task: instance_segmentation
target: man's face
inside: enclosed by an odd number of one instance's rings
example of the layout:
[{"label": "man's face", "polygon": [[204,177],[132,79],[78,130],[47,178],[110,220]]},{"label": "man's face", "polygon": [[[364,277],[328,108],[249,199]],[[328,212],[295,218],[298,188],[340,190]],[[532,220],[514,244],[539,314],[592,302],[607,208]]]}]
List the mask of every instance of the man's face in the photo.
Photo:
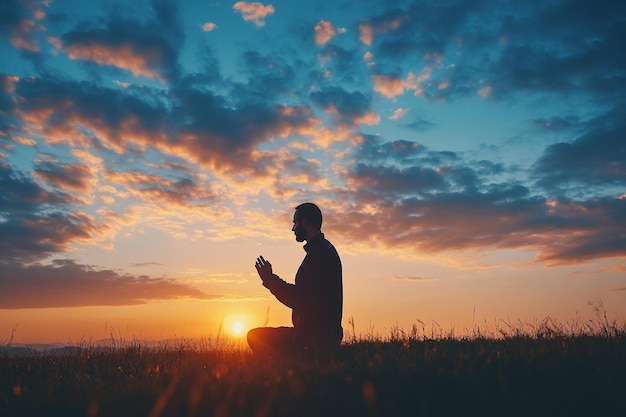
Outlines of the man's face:
[{"label": "man's face", "polygon": [[301,221],[298,220],[297,211],[294,213],[292,230],[295,234],[295,237],[297,242],[302,242],[307,239],[306,238],[306,231],[304,227],[301,222]]}]

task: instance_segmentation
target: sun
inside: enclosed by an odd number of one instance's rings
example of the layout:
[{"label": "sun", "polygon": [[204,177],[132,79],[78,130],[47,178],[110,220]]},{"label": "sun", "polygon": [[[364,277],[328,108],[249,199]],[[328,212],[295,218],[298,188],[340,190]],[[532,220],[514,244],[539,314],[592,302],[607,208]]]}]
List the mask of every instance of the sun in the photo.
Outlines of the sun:
[{"label": "sun", "polygon": [[239,335],[243,333],[244,329],[244,326],[242,322],[238,321],[234,323],[232,329],[234,333]]}]

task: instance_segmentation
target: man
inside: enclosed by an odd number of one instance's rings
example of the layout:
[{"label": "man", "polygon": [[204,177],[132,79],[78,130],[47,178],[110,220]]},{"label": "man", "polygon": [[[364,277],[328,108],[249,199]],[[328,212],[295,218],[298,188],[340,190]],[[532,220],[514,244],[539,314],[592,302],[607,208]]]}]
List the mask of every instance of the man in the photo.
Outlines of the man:
[{"label": "man", "polygon": [[322,213],[314,203],[304,203],[296,207],[293,219],[293,230],[297,242],[307,241],[304,247],[306,255],[296,274],[294,284],[288,283],[272,272],[272,264],[261,256],[257,260],[255,266],[264,286],[282,303],[292,309],[292,319],[293,327],[257,328],[249,331],[247,337],[249,346],[256,354],[273,354],[285,352],[295,352],[310,349],[329,348],[338,347],[344,334],[341,326],[343,297],[342,280],[342,268],[339,256],[333,245],[326,239],[321,231],[322,221]]}]

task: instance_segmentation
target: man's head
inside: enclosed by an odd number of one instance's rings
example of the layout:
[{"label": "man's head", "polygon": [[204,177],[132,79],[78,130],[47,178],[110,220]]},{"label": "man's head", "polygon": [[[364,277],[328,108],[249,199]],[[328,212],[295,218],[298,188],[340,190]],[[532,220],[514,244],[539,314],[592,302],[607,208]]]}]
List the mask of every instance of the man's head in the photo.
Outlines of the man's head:
[{"label": "man's head", "polygon": [[312,203],[303,203],[296,207],[293,220],[293,225],[292,230],[296,236],[296,241],[301,242],[309,239],[321,232],[322,220],[322,213],[318,206]]}]

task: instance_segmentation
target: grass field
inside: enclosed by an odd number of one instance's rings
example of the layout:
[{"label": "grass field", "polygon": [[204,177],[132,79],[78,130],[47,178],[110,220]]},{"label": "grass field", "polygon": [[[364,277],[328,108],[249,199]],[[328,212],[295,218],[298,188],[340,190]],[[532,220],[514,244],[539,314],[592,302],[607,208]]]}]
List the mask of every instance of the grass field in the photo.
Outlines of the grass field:
[{"label": "grass field", "polygon": [[136,341],[121,347],[99,348],[84,346],[46,353],[0,351],[0,416],[271,416],[579,416],[626,416],[626,326],[600,320],[582,325],[561,325],[545,320],[534,325],[502,325],[487,331],[476,328],[472,336],[437,335],[415,325],[408,333],[395,328],[387,337],[349,337],[338,351],[261,360],[242,347],[181,342],[177,346],[147,347]]}]

